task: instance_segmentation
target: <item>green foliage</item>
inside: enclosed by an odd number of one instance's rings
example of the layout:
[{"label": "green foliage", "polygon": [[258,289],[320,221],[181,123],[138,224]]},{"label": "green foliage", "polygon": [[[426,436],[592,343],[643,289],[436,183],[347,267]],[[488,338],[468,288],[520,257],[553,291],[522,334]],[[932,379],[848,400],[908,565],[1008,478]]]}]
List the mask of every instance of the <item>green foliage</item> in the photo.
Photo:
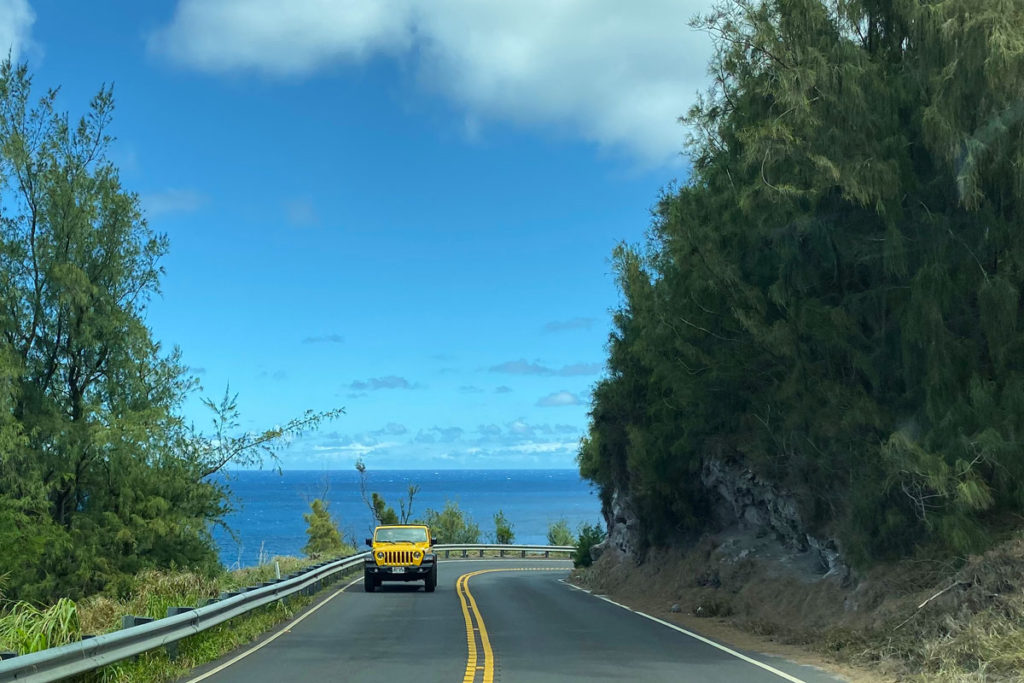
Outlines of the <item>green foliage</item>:
[{"label": "green foliage", "polygon": [[430,527],[432,537],[445,544],[474,544],[480,542],[481,533],[478,525],[473,522],[472,517],[460,510],[456,501],[448,500],[442,510],[438,512],[428,508],[426,512],[426,518],[424,523]]},{"label": "green foliage", "polygon": [[494,521],[495,529],[494,537],[497,544],[512,544],[514,541],[514,524],[510,523],[504,515],[503,511],[499,510],[493,517]]},{"label": "green foliage", "polygon": [[311,501],[311,512],[302,515],[308,526],[306,531],[309,542],[301,549],[306,556],[315,557],[338,554],[345,548],[338,526],[331,517],[328,508],[330,503],[318,498]]},{"label": "green foliage", "polygon": [[547,541],[549,545],[562,546],[574,545],[576,540],[571,531],[566,520],[563,518],[549,524],[547,535]]},{"label": "green foliage", "polygon": [[9,649],[20,654],[27,654],[62,645],[80,640],[82,635],[75,602],[62,597],[53,605],[42,609],[23,601],[6,606],[0,617],[0,647]]},{"label": "green foliage", "polygon": [[605,533],[599,525],[584,524],[580,527],[578,537],[575,544],[576,548],[572,556],[573,562],[575,567],[589,567],[592,563],[591,548],[603,541],[605,537]]},{"label": "green foliage", "polygon": [[629,493],[650,544],[704,528],[709,494],[700,484],[700,470],[711,457],[738,461],[796,494],[804,520],[816,531],[839,534],[848,554],[860,562],[905,555],[922,541],[964,553],[985,545],[988,520],[1024,512],[1024,460],[1019,457],[1024,421],[1024,335],[1018,314],[1024,282],[1024,238],[1020,230],[1024,192],[1024,50],[1020,50],[1024,5],[999,1],[982,7],[968,0],[879,3],[871,1],[742,0],[722,6],[696,23],[717,37],[712,90],[691,110],[693,174],[686,186],[669,188],[659,201],[646,250],[619,247],[614,258],[624,305],[616,312],[609,347],[609,376],[595,386],[590,429],[577,457],[582,475],[599,484],[606,509],[614,488]]},{"label": "green foliage", "polygon": [[182,365],[178,350],[164,350],[144,322],[148,301],[159,292],[160,258],[167,252],[167,239],[147,226],[137,195],[122,187],[116,167],[106,158],[114,102],[110,88],[101,88],[77,123],[55,107],[56,90],[34,101],[27,66],[0,63],[0,317],[0,546],[18,551],[0,553],[0,574],[8,574],[10,595],[20,600],[51,601],[61,596],[76,598],[105,589],[116,590],[127,578],[144,569],[188,566],[210,575],[220,568],[209,529],[227,514],[227,492],[208,476],[230,463],[253,464],[275,455],[273,446],[341,412],[311,413],[272,430],[235,437],[239,417],[233,396],[213,405],[215,433],[208,437],[185,424],[179,415],[183,400],[198,387]]},{"label": "green foliage", "polygon": [[374,517],[379,525],[391,525],[399,523],[399,518],[392,507],[388,505],[382,496],[376,492],[372,492],[371,509]]}]

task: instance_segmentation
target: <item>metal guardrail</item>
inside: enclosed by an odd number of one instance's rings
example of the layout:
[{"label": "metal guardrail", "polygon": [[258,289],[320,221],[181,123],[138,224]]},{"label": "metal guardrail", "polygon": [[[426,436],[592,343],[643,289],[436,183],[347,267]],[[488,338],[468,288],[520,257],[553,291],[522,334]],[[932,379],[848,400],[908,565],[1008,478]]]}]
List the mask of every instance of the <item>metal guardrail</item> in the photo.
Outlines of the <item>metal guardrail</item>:
[{"label": "metal guardrail", "polygon": [[576,550],[575,546],[522,545],[482,544],[439,544],[434,546],[435,552],[445,552],[445,558],[449,558],[451,552],[462,552],[462,557],[467,557],[469,552],[479,552],[482,558],[484,551],[498,551],[503,558],[505,552],[518,552],[523,558],[528,553],[543,553],[546,558],[552,552],[571,553]]},{"label": "metal guardrail", "polygon": [[[185,610],[170,616],[66,645],[0,661],[0,683],[15,682],[46,683],[97,669],[160,647],[172,646],[181,640],[265,605],[301,592],[319,589],[325,580],[347,570],[361,566],[369,550],[355,555],[306,569],[299,575],[251,588],[200,607]],[[538,546],[471,544],[434,545],[435,551],[453,552],[489,551],[520,551],[525,558],[526,553],[570,552],[576,549],[572,546]]]}]

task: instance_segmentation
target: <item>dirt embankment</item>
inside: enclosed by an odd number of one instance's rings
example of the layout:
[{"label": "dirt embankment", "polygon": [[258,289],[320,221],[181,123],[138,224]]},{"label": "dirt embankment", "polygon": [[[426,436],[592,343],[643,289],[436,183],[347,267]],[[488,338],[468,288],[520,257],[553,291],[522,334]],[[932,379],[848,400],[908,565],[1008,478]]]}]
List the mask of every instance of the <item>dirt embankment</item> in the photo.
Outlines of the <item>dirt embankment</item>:
[{"label": "dirt embankment", "polygon": [[921,559],[877,568],[861,576],[823,574],[812,553],[795,554],[770,538],[736,531],[709,537],[686,549],[661,549],[648,552],[642,563],[609,548],[591,568],[575,573],[575,582],[633,607],[740,648],[770,653],[829,670],[851,681],[1024,681],[1024,536],[1017,536],[981,556],[946,562]]}]

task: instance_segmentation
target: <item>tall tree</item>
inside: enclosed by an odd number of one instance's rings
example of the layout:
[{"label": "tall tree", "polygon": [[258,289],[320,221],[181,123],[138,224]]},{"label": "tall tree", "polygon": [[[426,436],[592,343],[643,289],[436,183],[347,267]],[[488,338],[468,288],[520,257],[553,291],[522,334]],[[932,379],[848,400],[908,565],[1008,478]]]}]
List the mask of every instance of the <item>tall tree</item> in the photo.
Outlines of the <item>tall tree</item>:
[{"label": "tall tree", "polygon": [[1024,387],[1020,292],[1024,282],[1021,200],[1024,195],[1023,6],[1013,2],[974,3],[969,0],[739,0],[725,3],[696,23],[716,36],[717,51],[709,68],[715,85],[689,114],[693,175],[685,186],[668,190],[658,204],[648,252],[622,248],[616,254],[624,300],[610,344],[609,377],[597,385],[589,435],[580,452],[581,471],[601,485],[630,492],[652,543],[701,526],[704,496],[695,474],[711,456],[736,459],[797,494],[805,521],[817,530],[839,534],[854,560],[903,555],[922,539],[961,551],[979,547],[991,522],[1024,509],[1024,461],[1018,456],[1024,425]]},{"label": "tall tree", "polygon": [[[0,543],[18,551],[0,553],[0,574],[9,573],[12,597],[42,599],[78,595],[117,585],[124,576],[144,567],[193,566],[213,571],[219,563],[208,529],[227,512],[225,490],[208,476],[231,461],[251,462],[266,454],[260,449],[339,413],[312,414],[260,435],[210,439],[184,424],[178,412],[183,398],[196,387],[175,350],[165,351],[148,330],[143,317],[150,298],[159,291],[159,258],[167,251],[167,239],[148,228],[136,195],[122,188],[116,168],[106,156],[114,104],[111,89],[102,87],[79,122],[56,109],[56,91],[50,90],[33,104],[28,67],[7,61],[0,64],[0,486]],[[233,400],[216,407],[222,427],[236,426]]]}]

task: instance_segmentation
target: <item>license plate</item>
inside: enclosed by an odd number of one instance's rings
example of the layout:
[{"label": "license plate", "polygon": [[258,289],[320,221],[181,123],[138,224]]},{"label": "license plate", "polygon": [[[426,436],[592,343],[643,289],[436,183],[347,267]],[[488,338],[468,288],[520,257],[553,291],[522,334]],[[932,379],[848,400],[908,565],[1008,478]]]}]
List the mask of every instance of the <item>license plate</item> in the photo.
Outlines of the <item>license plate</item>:
[{"label": "license plate", "polygon": [[392,567],[391,570],[392,573],[400,574],[405,572],[405,567]]}]

